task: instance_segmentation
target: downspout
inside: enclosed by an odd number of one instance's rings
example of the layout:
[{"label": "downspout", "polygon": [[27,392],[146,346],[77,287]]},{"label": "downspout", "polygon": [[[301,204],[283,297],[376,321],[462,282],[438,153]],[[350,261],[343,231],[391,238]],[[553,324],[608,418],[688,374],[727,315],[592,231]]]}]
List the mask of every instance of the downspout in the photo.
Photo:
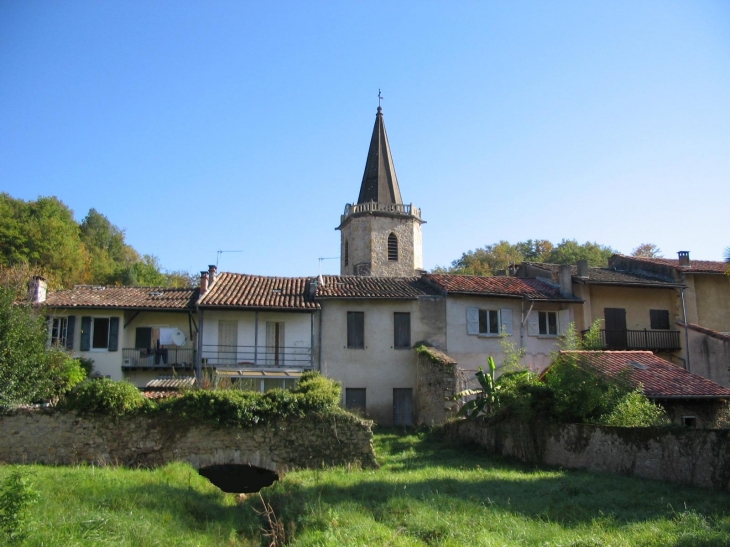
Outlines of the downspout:
[{"label": "downspout", "polygon": [[316,312],[311,312],[310,315],[310,367],[313,363],[314,340],[314,313]]},{"label": "downspout", "polygon": [[202,358],[203,340],[204,318],[204,313],[202,309],[198,308],[198,311],[200,315],[200,327],[198,330],[198,358],[196,361],[197,367],[196,376],[198,381],[202,381]]},{"label": "downspout", "polygon": [[323,308],[320,308],[319,313],[319,320],[318,343],[318,369],[321,374],[322,368],[322,322]]},{"label": "downspout", "polygon": [[685,348],[686,360],[685,367],[687,371],[690,371],[690,351],[689,347],[688,326],[686,312],[684,293],[684,286],[681,290],[681,296],[683,313],[683,317],[685,332]]},{"label": "downspout", "polygon": [[258,365],[257,355],[258,351],[258,336],[259,316],[259,312],[255,310],[255,329],[254,352],[254,366]]}]

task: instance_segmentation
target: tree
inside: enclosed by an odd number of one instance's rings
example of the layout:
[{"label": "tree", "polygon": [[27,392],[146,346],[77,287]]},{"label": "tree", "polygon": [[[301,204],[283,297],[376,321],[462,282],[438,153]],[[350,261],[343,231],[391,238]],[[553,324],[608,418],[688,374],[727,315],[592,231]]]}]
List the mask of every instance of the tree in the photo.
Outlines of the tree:
[{"label": "tree", "polygon": [[28,304],[15,304],[15,289],[0,286],[0,408],[30,403],[40,400],[54,398],[62,394],[85,377],[78,360],[73,359],[60,349],[46,347],[48,331],[44,317]]},{"label": "tree", "polygon": [[608,260],[615,252],[611,247],[601,245],[595,242],[587,242],[581,245],[575,240],[567,240],[563,239],[551,252],[549,258],[549,262],[555,264],[576,264],[578,260],[587,260],[589,265],[595,267],[606,267],[608,264]]},{"label": "tree", "polygon": [[651,243],[642,243],[637,247],[632,250],[631,256],[637,257],[650,258],[663,258],[662,252],[660,248],[656,245]]},{"label": "tree", "polygon": [[95,284],[113,284],[134,285],[135,278],[130,269],[136,263],[140,261],[140,256],[134,249],[125,243],[124,231],[111,223],[107,217],[92,208],[80,225],[81,239],[88,250],[90,259],[87,268],[86,276],[88,281]]}]

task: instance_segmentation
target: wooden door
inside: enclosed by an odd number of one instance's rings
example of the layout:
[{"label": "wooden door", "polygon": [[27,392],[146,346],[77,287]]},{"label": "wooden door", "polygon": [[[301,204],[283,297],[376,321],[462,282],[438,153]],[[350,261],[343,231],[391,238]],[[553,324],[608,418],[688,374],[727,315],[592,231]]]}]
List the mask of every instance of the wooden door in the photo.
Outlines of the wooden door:
[{"label": "wooden door", "polygon": [[626,310],[621,308],[604,308],[605,323],[606,343],[608,349],[627,349],[628,345],[627,334]]},{"label": "wooden door", "polygon": [[405,426],[409,427],[413,425],[413,392],[412,388],[393,388],[393,422],[395,426]]},{"label": "wooden door", "polygon": [[216,365],[235,365],[237,360],[237,321],[230,321],[220,320],[218,326],[218,357]]}]

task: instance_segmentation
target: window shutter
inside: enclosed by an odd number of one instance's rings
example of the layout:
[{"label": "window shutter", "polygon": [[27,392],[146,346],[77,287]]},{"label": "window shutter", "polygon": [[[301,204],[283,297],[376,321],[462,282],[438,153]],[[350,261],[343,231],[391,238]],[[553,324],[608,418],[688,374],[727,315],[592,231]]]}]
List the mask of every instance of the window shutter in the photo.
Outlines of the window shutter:
[{"label": "window shutter", "polygon": [[501,330],[500,332],[511,336],[513,333],[513,313],[511,309],[500,309],[501,326]]},{"label": "window shutter", "polygon": [[479,312],[478,308],[467,308],[466,312],[467,314],[467,334],[472,335],[477,335],[479,332]]},{"label": "window shutter", "polygon": [[364,312],[347,312],[347,347],[349,348],[364,349]]},{"label": "window shutter", "polygon": [[81,320],[80,351],[89,351],[91,344],[91,326],[92,318],[89,316],[83,316]]},{"label": "window shutter", "polygon": [[108,351],[118,351],[119,326],[119,317],[111,317],[109,325],[109,334]]},{"label": "window shutter", "polygon": [[410,313],[394,312],[394,348],[410,348],[411,342],[410,343],[411,335],[411,322]]},{"label": "window shutter", "polygon": [[67,319],[67,327],[65,348],[69,350],[73,350],[74,343],[75,329],[75,322],[76,316],[69,316]]},{"label": "window shutter", "polygon": [[528,326],[527,332],[529,336],[539,336],[539,317],[537,312],[532,312],[528,317],[527,327]]},{"label": "window shutter", "polygon": [[558,333],[562,335],[568,332],[571,323],[570,310],[562,310],[558,311],[558,315],[559,329]]}]

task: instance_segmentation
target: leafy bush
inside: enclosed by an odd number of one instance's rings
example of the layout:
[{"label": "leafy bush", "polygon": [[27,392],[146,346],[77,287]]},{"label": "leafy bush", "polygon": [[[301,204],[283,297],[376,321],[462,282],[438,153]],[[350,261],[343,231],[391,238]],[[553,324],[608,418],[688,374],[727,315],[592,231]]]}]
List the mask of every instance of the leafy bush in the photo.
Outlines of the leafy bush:
[{"label": "leafy bush", "polygon": [[601,416],[597,423],[603,425],[627,427],[646,427],[664,425],[669,423],[664,409],[660,406],[652,402],[642,393],[641,389],[637,389],[623,396],[609,413]]},{"label": "leafy bush", "polygon": [[507,372],[500,376],[497,381],[500,387],[499,396],[499,413],[506,417],[514,417],[524,421],[530,421],[538,417],[551,415],[554,403],[553,393],[545,383],[541,382],[538,375],[529,371]]},{"label": "leafy bush", "polygon": [[119,416],[141,409],[146,404],[146,400],[139,390],[132,384],[128,382],[119,382],[105,378],[85,381],[67,394],[60,404],[65,408],[84,413],[94,413]]},{"label": "leafy bush", "polygon": [[159,411],[174,415],[192,418],[222,426],[250,426],[269,420],[279,418],[301,417],[310,412],[338,411],[341,392],[341,388],[339,384],[314,372],[306,372],[301,378],[295,388],[290,391],[279,389],[275,389],[264,393],[234,389],[228,390],[193,390],[185,393],[180,397],[163,401],[159,405]]},{"label": "leafy bush", "polygon": [[53,383],[53,390],[51,395],[54,397],[60,396],[69,391],[87,377],[87,373],[82,366],[80,360],[73,357],[64,351],[58,348],[52,348],[48,354],[48,372]]},{"label": "leafy bush", "polygon": [[20,468],[15,467],[4,480],[0,489],[0,530],[6,537],[10,544],[20,542],[24,536],[24,514],[26,509],[37,501],[38,495],[30,486]]}]

